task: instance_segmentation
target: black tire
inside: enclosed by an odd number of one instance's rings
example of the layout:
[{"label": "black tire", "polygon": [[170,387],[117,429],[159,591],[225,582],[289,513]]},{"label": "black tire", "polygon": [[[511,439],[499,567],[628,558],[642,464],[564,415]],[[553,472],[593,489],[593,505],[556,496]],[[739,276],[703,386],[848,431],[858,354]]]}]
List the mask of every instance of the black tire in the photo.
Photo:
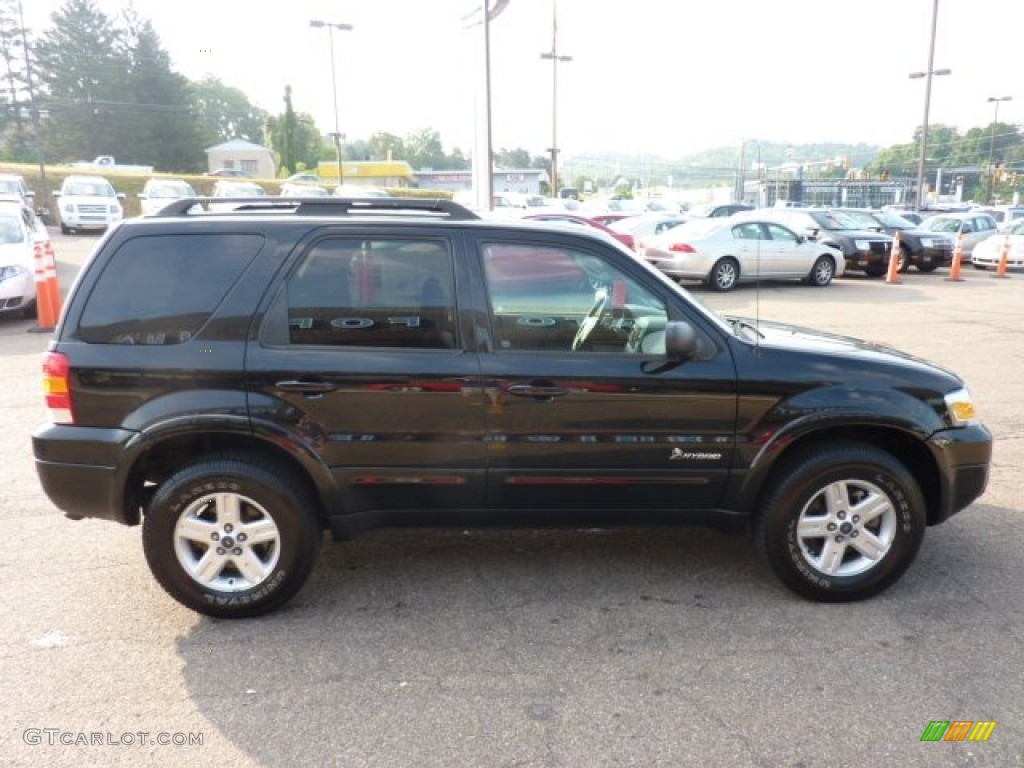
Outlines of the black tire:
[{"label": "black tire", "polygon": [[871,265],[865,266],[864,271],[868,277],[876,278],[885,275],[887,271],[887,264],[873,264]]},{"label": "black tire", "polygon": [[982,270],[983,271],[987,269],[987,266],[979,263],[972,262],[973,267],[978,270]]},{"label": "black tire", "polygon": [[908,272],[913,261],[910,249],[905,245],[901,245],[900,248],[898,272],[904,274]]},{"label": "black tire", "polygon": [[60,230],[63,235],[67,235],[71,234],[71,229],[68,227],[62,222],[60,225]]},{"label": "black tire", "polygon": [[824,287],[830,284],[835,275],[835,264],[831,257],[827,256],[820,256],[814,263],[806,281],[809,285],[817,287]]},{"label": "black tire", "polygon": [[923,264],[919,263],[917,266],[918,271],[924,273],[929,273],[933,272],[937,269],[939,265],[934,263],[927,264]]},{"label": "black tire", "polygon": [[[922,543],[926,522],[924,499],[910,472],[890,454],[865,444],[851,442],[801,452],[789,458],[764,495],[764,503],[754,519],[755,546],[787,588],[809,599],[824,602],[847,602],[871,597],[893,584],[912,563]],[[827,490],[835,494],[830,506],[825,500]],[[865,511],[874,513],[870,520],[863,519]]]},{"label": "black tire", "polygon": [[225,455],[196,462],[179,470],[159,487],[149,506],[143,525],[143,548],[153,576],[174,599],[196,612],[219,618],[240,618],[260,615],[280,607],[302,587],[313,568],[321,543],[321,528],[314,512],[316,506],[306,486],[284,469],[259,458]]},{"label": "black tire", "polygon": [[731,257],[724,257],[715,263],[710,271],[706,281],[708,286],[712,289],[721,292],[726,292],[732,290],[739,281],[740,269],[738,262]]},{"label": "black tire", "polygon": [[24,307],[20,310],[21,316],[26,319],[35,319],[38,315],[38,304],[36,300],[33,300],[30,304]]}]

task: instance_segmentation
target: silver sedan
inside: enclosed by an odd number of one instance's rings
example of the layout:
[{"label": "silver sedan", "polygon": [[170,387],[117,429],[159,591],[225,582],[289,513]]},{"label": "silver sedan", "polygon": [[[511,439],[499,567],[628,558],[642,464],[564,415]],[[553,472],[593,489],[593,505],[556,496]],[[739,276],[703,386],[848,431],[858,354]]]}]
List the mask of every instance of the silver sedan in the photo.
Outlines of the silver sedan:
[{"label": "silver sedan", "polygon": [[714,290],[729,291],[740,282],[761,279],[800,279],[813,286],[825,286],[844,272],[845,260],[840,250],[809,240],[780,224],[740,214],[736,217],[694,221],[673,228],[649,240],[643,254],[645,259],[671,277],[703,281]]}]

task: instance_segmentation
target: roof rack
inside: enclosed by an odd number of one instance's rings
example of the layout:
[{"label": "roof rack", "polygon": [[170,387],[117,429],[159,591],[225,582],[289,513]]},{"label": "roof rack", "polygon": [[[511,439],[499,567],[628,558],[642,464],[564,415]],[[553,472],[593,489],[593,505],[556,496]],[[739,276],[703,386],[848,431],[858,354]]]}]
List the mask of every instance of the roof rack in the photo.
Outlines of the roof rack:
[{"label": "roof rack", "polygon": [[480,218],[469,209],[450,200],[429,198],[310,198],[294,197],[280,198],[226,197],[222,198],[192,197],[174,201],[163,208],[155,216],[162,217],[172,217],[190,213],[195,206],[230,204],[236,207],[224,213],[234,213],[242,211],[280,212],[293,212],[297,215],[323,216],[360,214],[364,213],[415,212],[444,216],[452,220],[474,220]]}]

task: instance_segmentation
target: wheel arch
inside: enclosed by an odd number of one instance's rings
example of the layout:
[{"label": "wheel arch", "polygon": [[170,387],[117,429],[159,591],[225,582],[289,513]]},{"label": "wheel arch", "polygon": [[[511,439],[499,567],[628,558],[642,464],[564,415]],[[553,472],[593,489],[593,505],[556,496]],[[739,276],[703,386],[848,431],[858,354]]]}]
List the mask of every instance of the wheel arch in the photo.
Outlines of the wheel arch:
[{"label": "wheel arch", "polygon": [[326,510],[337,502],[329,470],[294,442],[286,439],[271,440],[251,433],[225,430],[169,434],[151,440],[137,454],[126,471],[123,486],[123,502],[125,521],[132,525],[138,524],[145,509],[163,481],[180,468],[200,457],[232,454],[257,457],[264,462],[274,464],[306,485],[319,508],[314,510],[317,517],[324,520]]},{"label": "wheel arch", "polygon": [[776,480],[805,455],[839,443],[859,443],[869,445],[887,453],[904,465],[914,478],[925,500],[927,522],[930,526],[938,520],[942,506],[942,479],[938,463],[926,444],[913,434],[895,427],[876,425],[862,425],[836,424],[800,434],[781,442],[773,449],[762,454],[763,459],[752,467],[741,491],[743,509],[749,510],[751,518],[762,508],[766,495]]}]

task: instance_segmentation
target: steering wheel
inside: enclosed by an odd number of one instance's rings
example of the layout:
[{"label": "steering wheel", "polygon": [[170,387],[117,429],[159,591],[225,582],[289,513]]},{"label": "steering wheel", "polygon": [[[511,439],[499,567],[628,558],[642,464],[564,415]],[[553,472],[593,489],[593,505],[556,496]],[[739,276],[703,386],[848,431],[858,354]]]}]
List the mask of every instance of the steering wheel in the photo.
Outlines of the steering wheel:
[{"label": "steering wheel", "polygon": [[597,291],[595,301],[585,318],[581,322],[573,340],[571,350],[576,351],[582,348],[603,317],[605,311],[610,304],[611,296],[609,291],[602,288]]}]

